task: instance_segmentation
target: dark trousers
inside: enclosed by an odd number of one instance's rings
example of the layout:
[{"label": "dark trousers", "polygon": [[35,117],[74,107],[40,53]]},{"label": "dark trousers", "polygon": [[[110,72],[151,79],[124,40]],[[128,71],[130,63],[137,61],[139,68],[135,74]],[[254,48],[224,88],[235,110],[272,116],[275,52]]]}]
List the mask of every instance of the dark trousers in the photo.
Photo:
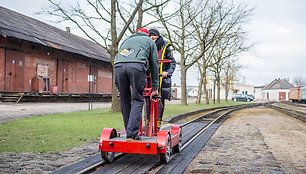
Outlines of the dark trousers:
[{"label": "dark trousers", "polygon": [[165,99],[163,98],[161,98],[160,102],[159,100],[158,109],[158,118],[161,122],[162,121],[163,113],[164,115],[165,103]]},{"label": "dark trousers", "polygon": [[140,127],[140,121],[142,117],[142,113],[144,101],[143,93],[146,82],[146,69],[144,64],[140,63],[116,63],[115,66],[115,82],[120,93],[120,99],[121,105],[124,124],[127,136],[132,137],[138,135],[139,125]]}]

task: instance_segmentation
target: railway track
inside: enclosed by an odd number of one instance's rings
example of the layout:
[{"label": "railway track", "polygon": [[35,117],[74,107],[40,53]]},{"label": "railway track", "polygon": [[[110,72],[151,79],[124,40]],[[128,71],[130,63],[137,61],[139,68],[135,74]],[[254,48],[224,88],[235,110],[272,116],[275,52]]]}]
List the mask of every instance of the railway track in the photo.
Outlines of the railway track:
[{"label": "railway track", "polygon": [[[100,154],[91,157],[67,167],[63,168],[53,173],[110,173],[118,173],[182,173],[186,169],[188,165],[192,160],[205,145],[214,133],[231,112],[241,109],[249,107],[254,107],[263,104],[254,104],[250,105],[245,105],[226,107],[218,109],[213,110],[208,113],[190,121],[182,124],[182,147],[180,152],[172,155],[170,160],[168,164],[159,165],[158,159],[156,155],[146,155],[124,154],[117,154],[114,161],[111,163],[107,163],[102,160]],[[196,112],[192,112],[192,114],[199,114]],[[191,115],[185,114],[185,118],[186,117]]]},{"label": "railway track", "polygon": [[306,112],[305,108],[300,109],[299,110],[296,106],[288,104],[280,103],[268,103],[266,106],[270,108],[274,109],[278,111],[286,114],[293,117],[298,119],[304,122],[306,122]]},{"label": "railway track", "polygon": [[306,108],[306,104],[300,103],[296,103],[285,101],[287,102],[281,102],[288,105],[296,106],[299,107]]}]

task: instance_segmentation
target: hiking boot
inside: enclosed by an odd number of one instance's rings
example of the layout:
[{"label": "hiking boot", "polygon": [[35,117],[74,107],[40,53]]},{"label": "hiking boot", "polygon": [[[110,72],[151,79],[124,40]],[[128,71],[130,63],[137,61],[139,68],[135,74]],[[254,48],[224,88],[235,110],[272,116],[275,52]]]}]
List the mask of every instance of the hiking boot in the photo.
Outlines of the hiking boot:
[{"label": "hiking boot", "polygon": [[137,141],[141,140],[140,136],[136,135],[137,136],[128,136],[126,137],[126,141]]}]

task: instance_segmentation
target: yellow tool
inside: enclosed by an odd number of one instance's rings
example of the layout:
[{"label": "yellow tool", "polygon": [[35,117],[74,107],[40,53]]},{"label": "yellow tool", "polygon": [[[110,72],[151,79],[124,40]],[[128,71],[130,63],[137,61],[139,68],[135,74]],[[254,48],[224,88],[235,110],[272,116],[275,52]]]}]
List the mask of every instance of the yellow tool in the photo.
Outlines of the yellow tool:
[{"label": "yellow tool", "polygon": [[163,49],[160,61],[160,80],[159,78],[160,82],[160,93],[161,91],[162,86],[162,82],[163,76],[162,78],[163,68],[164,61],[163,63],[165,53],[166,51],[167,46],[171,44],[170,43],[169,41],[163,48]]}]

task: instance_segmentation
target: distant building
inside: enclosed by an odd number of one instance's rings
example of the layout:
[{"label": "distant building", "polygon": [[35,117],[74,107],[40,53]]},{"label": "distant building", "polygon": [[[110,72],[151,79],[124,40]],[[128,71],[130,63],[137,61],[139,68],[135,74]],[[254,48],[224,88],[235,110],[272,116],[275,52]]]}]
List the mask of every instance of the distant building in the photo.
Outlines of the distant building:
[{"label": "distant building", "polygon": [[[254,85],[242,84],[236,83],[238,84],[234,84],[232,89],[230,89],[230,93],[233,94],[241,94],[254,95]],[[225,94],[225,91],[224,92]]]},{"label": "distant building", "polygon": [[[252,85],[242,84],[236,83],[238,84],[233,84],[231,88],[229,89],[228,94],[228,100],[232,100],[231,99],[234,94],[245,94],[254,95],[254,86]],[[213,84],[208,84],[207,86],[208,94],[209,98],[213,98],[213,94],[214,88]],[[220,98],[221,100],[225,100],[226,98],[225,93],[225,89],[222,85],[221,87],[220,94]],[[217,88],[215,91],[217,92]],[[216,97],[217,99],[217,95],[216,93]]]},{"label": "distant building", "polygon": [[[181,97],[181,86],[178,86],[174,83],[172,87],[171,86],[172,90],[172,98],[175,99],[180,99]],[[187,97],[196,97],[198,94],[198,87],[196,86],[187,86]]]},{"label": "distant building", "polygon": [[263,90],[264,86],[254,86],[254,95],[256,100],[259,101],[264,100],[264,96],[262,92],[262,88]]},{"label": "distant building", "polygon": [[286,79],[281,79],[279,78],[272,81],[272,82],[262,88],[262,95],[264,100],[271,101],[278,101],[276,102],[283,101],[289,101],[289,96],[290,88],[295,87]]},{"label": "distant building", "polygon": [[196,88],[189,88],[187,92],[187,96],[190,97],[197,97],[198,95],[198,89]]},{"label": "distant building", "polygon": [[[229,89],[228,98],[230,101],[233,95],[234,94],[245,94],[254,95],[254,87],[253,85],[239,84],[234,84],[230,90]],[[187,86],[187,97],[197,97],[198,95],[198,86]],[[172,87],[172,94],[173,98],[181,99],[181,86],[177,86],[175,83]],[[211,100],[213,97],[213,89],[214,87],[212,83],[211,83],[207,85],[207,88],[208,96]],[[225,99],[225,90],[223,86],[221,86],[220,97],[221,101]],[[202,95],[204,98],[203,90],[202,88]]]},{"label": "distant building", "polygon": [[[44,93],[48,94],[52,93],[65,94],[84,94],[88,93],[99,94],[111,94],[112,88],[112,67],[110,61],[110,57],[106,50],[99,45],[93,42],[54,27],[47,24],[23,15],[0,6],[0,93],[20,92],[25,93]],[[89,85],[89,81],[93,82]]]},{"label": "distant building", "polygon": [[181,87],[176,85],[176,84],[175,82],[171,88],[172,95],[171,93],[172,96],[170,96],[174,99],[177,99],[181,98]]}]

